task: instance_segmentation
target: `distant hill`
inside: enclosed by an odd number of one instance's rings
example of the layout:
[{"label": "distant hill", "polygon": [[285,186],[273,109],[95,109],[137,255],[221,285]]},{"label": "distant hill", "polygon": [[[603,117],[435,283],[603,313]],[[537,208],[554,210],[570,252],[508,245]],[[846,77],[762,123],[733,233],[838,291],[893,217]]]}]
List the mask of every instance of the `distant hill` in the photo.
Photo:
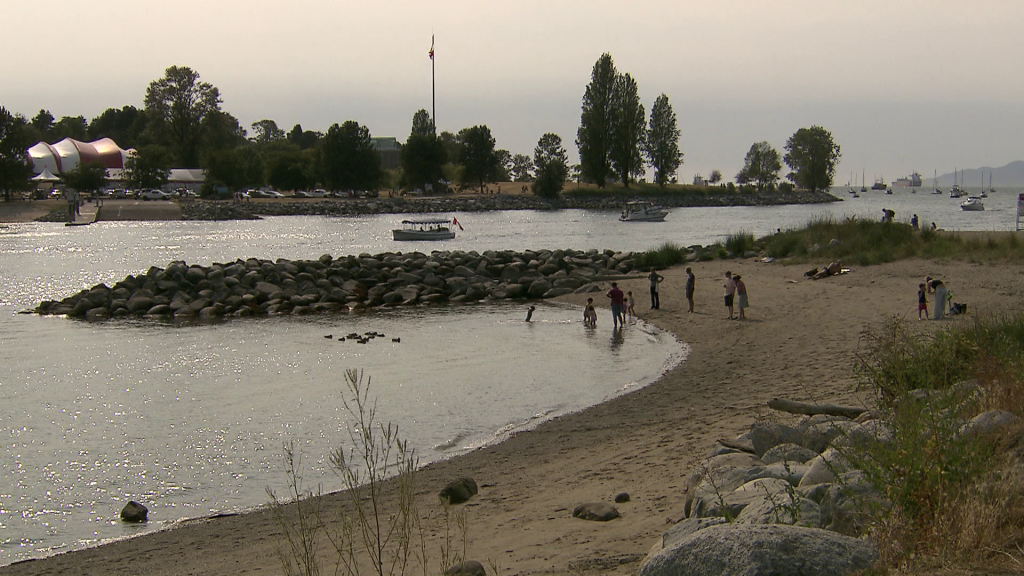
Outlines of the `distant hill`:
[{"label": "distant hill", "polygon": [[[963,169],[962,176],[958,176],[963,186],[975,188],[981,185],[984,177],[984,185],[987,189],[989,182],[989,174],[991,173],[992,186],[997,189],[1001,187],[1024,187],[1024,161],[1017,160],[999,168],[985,167],[970,169]],[[947,188],[953,184],[954,175],[950,173],[938,175],[938,186]],[[934,187],[934,178],[924,178],[923,187]]]}]

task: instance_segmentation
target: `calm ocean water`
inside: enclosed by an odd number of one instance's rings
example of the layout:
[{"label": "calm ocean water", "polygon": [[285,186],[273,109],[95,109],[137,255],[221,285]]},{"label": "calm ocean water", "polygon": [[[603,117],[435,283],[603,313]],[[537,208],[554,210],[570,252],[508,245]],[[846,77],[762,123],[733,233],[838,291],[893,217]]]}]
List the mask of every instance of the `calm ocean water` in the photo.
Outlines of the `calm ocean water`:
[{"label": "calm ocean water", "polygon": [[[876,218],[888,207],[903,221],[916,212],[923,222],[954,230],[1012,230],[1015,222],[1017,192],[1001,191],[986,200],[985,212],[963,213],[952,198],[899,190],[892,197],[873,191],[832,205],[673,209],[664,224],[620,224],[616,212],[594,211],[459,213],[465,231],[453,242],[396,245],[389,236],[401,216],[383,215],[351,218],[281,217],[252,222],[99,223],[85,228],[43,223],[0,225],[0,434],[0,565],[155,529],[183,518],[248,508],[266,502],[265,487],[283,489],[282,445],[293,440],[302,451],[306,481],[338,487],[326,465],[328,452],[343,444],[347,419],[341,404],[344,368],[361,368],[370,377],[382,420],[396,423],[424,462],[458,454],[561,413],[582,409],[647,384],[685,357],[688,346],[658,329],[638,323],[614,337],[606,311],[595,331],[582,328],[579,310],[541,304],[531,324],[524,323],[525,307],[515,303],[408,309],[322,317],[242,319],[216,324],[169,324],[141,321],[91,323],[14,314],[38,303],[176,260],[202,264],[252,257],[290,259],[399,251],[571,248],[643,250],[671,241],[681,245],[708,244],[740,231],[762,235],[824,216]],[[127,527],[113,520],[127,499],[140,500],[152,509],[150,525]],[[337,336],[370,330],[387,334],[365,345],[338,341]]]}]

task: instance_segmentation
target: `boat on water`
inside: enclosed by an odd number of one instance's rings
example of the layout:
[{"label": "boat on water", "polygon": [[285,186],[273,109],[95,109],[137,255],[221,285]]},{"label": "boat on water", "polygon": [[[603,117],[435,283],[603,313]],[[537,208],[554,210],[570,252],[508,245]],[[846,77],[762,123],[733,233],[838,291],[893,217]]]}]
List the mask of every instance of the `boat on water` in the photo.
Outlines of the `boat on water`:
[{"label": "boat on water", "polygon": [[909,187],[914,188],[921,187],[922,183],[922,178],[920,174],[915,171],[909,176],[900,177],[892,183],[894,187]]},{"label": "boat on water", "polygon": [[416,241],[449,240],[456,236],[452,226],[458,224],[456,219],[419,219],[415,220],[402,220],[402,229],[393,229],[393,239],[397,241]]},{"label": "boat on water", "polygon": [[888,189],[888,185],[885,183],[884,178],[878,178],[873,184],[871,188],[873,190],[883,190],[883,191]]},{"label": "boat on water", "polygon": [[949,195],[950,198],[959,198],[964,196],[965,194],[958,184],[953,184],[950,190]]},{"label": "boat on water", "polygon": [[620,216],[619,220],[625,222],[648,221],[663,221],[668,214],[667,210],[652,203],[647,201],[635,201],[628,202]]},{"label": "boat on water", "polygon": [[959,205],[962,211],[982,211],[985,209],[983,204],[978,198],[970,197]]}]

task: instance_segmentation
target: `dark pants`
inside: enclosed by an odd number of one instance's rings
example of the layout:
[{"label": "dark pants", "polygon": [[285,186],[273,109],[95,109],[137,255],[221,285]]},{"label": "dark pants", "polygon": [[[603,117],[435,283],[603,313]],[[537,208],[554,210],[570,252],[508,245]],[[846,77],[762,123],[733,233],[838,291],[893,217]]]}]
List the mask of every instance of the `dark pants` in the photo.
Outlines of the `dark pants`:
[{"label": "dark pants", "polygon": [[660,304],[659,293],[657,289],[652,287],[650,291],[651,295],[651,309],[660,309]]}]

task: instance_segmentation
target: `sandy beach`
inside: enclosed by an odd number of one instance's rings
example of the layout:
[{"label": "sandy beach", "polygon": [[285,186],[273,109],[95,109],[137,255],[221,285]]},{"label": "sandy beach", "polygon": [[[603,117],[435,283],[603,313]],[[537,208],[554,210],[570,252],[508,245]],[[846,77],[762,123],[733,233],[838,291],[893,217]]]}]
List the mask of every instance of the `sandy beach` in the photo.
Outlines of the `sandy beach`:
[{"label": "sandy beach", "polygon": [[[694,463],[707,454],[716,439],[742,434],[756,418],[789,419],[765,408],[771,398],[856,404],[870,402],[869,394],[856,392],[853,368],[863,332],[896,315],[927,331],[971,320],[974,315],[1019,311],[1024,293],[1024,267],[913,260],[863,268],[815,282],[802,277],[808,266],[735,260],[692,264],[697,279],[696,314],[686,314],[684,265],[664,271],[660,310],[649,310],[647,281],[640,278],[619,283],[636,296],[639,316],[671,331],[693,347],[688,359],[651,386],[595,407],[553,420],[502,443],[424,468],[416,477],[420,516],[436,518],[436,493],[448,481],[467,475],[480,484],[480,493],[466,505],[468,520],[467,557],[498,567],[503,575],[578,574],[626,575],[634,573],[647,551],[668,526],[682,517],[685,479]],[[277,548],[283,544],[281,531],[270,512],[259,512],[190,522],[178,528],[86,550],[0,568],[0,573],[14,575],[99,574],[282,574]],[[958,301],[969,303],[971,315],[919,323],[916,310],[916,289],[926,274],[942,279]],[[742,273],[752,302],[747,321],[728,320],[722,300],[723,272]],[[606,524],[572,519],[572,509],[581,502],[610,502],[620,492],[628,492],[631,501],[616,505],[623,516]],[[611,319],[604,296],[598,292],[598,330],[611,335]],[[441,548],[435,520],[429,520],[425,549],[434,554]],[[572,295],[564,300],[582,305],[586,295]],[[337,507],[340,497],[327,496],[327,506]],[[438,573],[436,557],[428,563],[429,573]],[[510,374],[480,385],[497,385]],[[546,362],[569,362],[553,354]],[[333,571],[333,555],[324,554]],[[423,573],[417,566],[408,573]]]}]

